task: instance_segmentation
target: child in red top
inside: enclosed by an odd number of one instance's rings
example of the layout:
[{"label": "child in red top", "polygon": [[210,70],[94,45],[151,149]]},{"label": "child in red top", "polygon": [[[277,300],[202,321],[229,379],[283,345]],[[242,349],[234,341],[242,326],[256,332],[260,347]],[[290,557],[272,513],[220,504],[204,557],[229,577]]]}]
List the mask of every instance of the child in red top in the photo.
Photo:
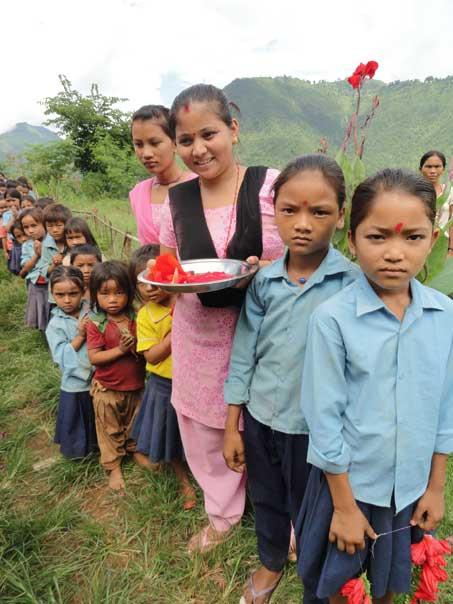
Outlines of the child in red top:
[{"label": "child in red top", "polygon": [[101,456],[101,464],[109,473],[109,485],[112,489],[122,491],[125,485],[121,469],[122,458],[128,453],[135,453],[135,443],[130,437],[130,432],[143,392],[145,370],[143,358],[135,353],[136,339],[136,325],[132,305],[134,292],[129,279],[127,267],[119,261],[108,261],[94,266],[90,280],[91,305],[96,311],[91,314],[87,330],[87,344],[89,360],[95,367],[91,391],[95,413],[96,429]]}]

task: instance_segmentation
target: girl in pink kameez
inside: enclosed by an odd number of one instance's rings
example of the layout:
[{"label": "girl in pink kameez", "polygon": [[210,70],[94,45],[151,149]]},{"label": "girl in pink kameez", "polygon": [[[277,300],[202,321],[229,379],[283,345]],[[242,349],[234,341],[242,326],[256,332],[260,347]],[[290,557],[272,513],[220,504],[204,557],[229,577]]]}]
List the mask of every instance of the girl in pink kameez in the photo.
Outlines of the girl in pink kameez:
[{"label": "girl in pink kameez", "polygon": [[[246,168],[237,164],[233,154],[233,146],[238,140],[239,123],[231,117],[228,102],[223,92],[213,86],[197,85],[182,92],[174,101],[171,112],[171,123],[179,154],[189,169],[198,174],[199,178],[173,187],[162,211],[160,239],[162,253],[173,253],[183,259],[209,257],[247,259],[253,257],[253,262],[273,260],[282,254],[283,246],[274,223],[274,209],[270,190],[278,171],[265,168]],[[243,293],[234,289],[212,294],[185,294],[178,297],[174,313],[172,334],[173,378],[172,402],[175,407],[186,457],[191,470],[203,492],[209,523],[189,541],[189,551],[208,551],[226,539],[243,514],[245,501],[245,476],[232,471],[226,466],[222,453],[227,407],[224,401],[223,385],[227,375],[234,332]]]},{"label": "girl in pink kameez", "polygon": [[154,244],[158,253],[160,223],[162,205],[167,195],[169,187],[196,176],[184,171],[176,162],[175,158],[176,148],[173,140],[170,135],[169,120],[169,110],[162,105],[148,105],[142,107],[133,114],[131,131],[134,148],[137,158],[153,176],[137,184],[129,193],[131,207],[137,221],[137,232],[141,245]]}]

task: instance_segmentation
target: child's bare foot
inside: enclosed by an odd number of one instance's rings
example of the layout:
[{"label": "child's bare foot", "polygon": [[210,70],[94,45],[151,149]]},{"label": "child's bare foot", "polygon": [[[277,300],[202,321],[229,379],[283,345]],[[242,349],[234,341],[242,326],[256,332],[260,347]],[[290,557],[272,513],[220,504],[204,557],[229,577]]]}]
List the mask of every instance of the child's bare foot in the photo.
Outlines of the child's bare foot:
[{"label": "child's bare foot", "polygon": [[189,482],[181,484],[180,491],[183,497],[183,509],[187,511],[195,507],[197,502],[195,490]]},{"label": "child's bare foot", "polygon": [[108,483],[109,487],[113,490],[118,492],[119,495],[124,495],[125,483],[120,466],[110,471]]},{"label": "child's bare foot", "polygon": [[160,467],[161,467],[159,463],[153,463],[149,458],[149,457],[142,453],[138,452],[134,452],[133,455],[134,462],[141,467],[143,467],[152,471],[156,471],[160,469]]},{"label": "child's bare foot", "polygon": [[183,506],[184,510],[189,510],[196,506],[196,493],[190,481],[188,473],[185,465],[180,459],[176,459],[171,462],[171,464],[175,472],[175,474],[177,479],[180,484],[180,491],[183,497],[184,501]]}]

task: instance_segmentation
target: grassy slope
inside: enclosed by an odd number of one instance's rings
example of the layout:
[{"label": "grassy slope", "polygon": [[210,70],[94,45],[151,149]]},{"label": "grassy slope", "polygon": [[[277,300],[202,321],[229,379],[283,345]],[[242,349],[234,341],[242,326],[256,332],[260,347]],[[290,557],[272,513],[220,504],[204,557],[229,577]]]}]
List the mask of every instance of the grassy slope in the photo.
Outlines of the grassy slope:
[{"label": "grassy slope", "polygon": [[[320,137],[327,137],[329,144],[329,153],[335,155],[342,140],[345,127],[355,103],[351,87],[344,81],[314,83],[289,77],[263,78],[237,78],[225,88],[227,95],[240,107],[241,141],[239,152],[243,161],[248,165],[261,164],[282,167],[297,155],[317,151]],[[441,149],[448,158],[453,154],[453,146],[450,133],[453,116],[453,76],[442,79],[404,81],[386,84],[377,80],[367,81],[364,87],[361,115],[369,111],[371,96],[379,94],[380,106],[368,132],[364,158],[369,174],[384,167],[397,166],[417,169],[419,159],[424,152],[433,148]]]},{"label": "grassy slope", "polygon": [[[204,517],[201,501],[194,512],[183,513],[172,473],[165,471],[150,476],[130,463],[124,468],[129,492],[123,500],[107,493],[105,478],[96,459],[77,463],[64,460],[52,443],[59,382],[58,372],[51,363],[43,336],[22,326],[25,291],[23,283],[9,275],[0,260],[0,373],[0,424],[2,433],[0,437],[0,600],[3,604],[151,604],[191,604],[238,603],[241,586],[251,569],[257,565],[252,519],[249,514],[234,538],[209,556],[190,559],[184,551],[189,534],[203,525]],[[292,565],[273,601],[277,604],[300,603],[301,589]],[[453,533],[453,465],[451,465],[447,499],[447,514],[440,535]],[[450,581],[439,602],[445,604],[453,602],[453,587]],[[32,464],[48,459],[57,461],[49,467],[34,471]]]}]

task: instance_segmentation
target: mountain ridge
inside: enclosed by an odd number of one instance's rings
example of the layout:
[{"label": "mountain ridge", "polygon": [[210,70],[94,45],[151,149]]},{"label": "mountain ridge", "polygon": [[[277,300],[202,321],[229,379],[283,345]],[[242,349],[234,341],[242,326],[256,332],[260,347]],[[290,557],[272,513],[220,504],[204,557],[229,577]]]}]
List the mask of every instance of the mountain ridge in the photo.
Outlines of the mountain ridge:
[{"label": "mountain ridge", "polygon": [[60,140],[59,136],[44,126],[37,126],[29,124],[26,122],[18,122],[14,127],[0,134],[0,160],[6,159],[8,155],[17,155],[23,152],[28,145],[39,144],[46,144],[55,141]]}]

